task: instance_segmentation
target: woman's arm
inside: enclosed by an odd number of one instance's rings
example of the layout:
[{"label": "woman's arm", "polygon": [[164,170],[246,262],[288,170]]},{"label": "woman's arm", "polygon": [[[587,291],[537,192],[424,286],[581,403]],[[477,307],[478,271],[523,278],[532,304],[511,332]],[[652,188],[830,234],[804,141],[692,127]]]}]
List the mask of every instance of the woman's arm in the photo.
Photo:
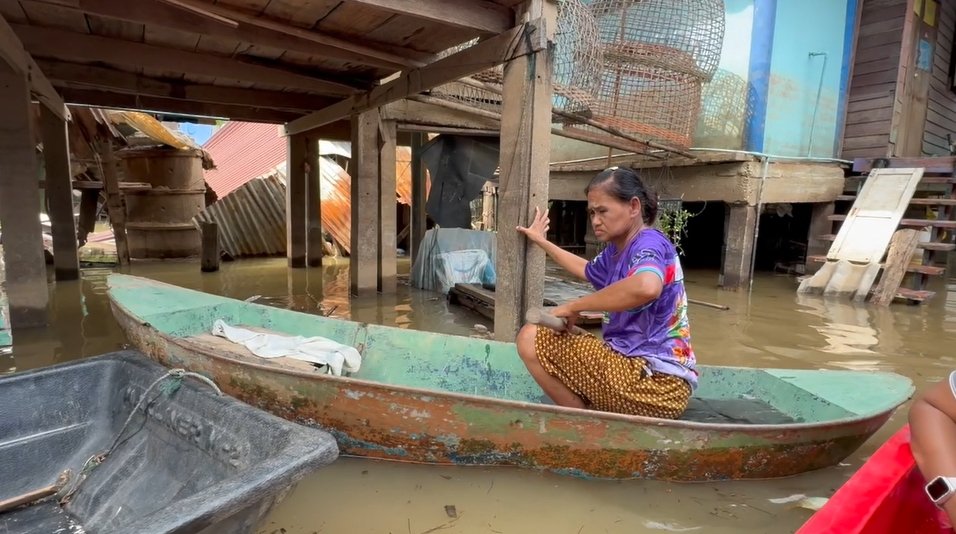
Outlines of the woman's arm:
[{"label": "woman's arm", "polygon": [[559,247],[546,238],[549,227],[549,218],[536,207],[534,220],[528,228],[518,226],[516,229],[544,250],[546,254],[567,271],[581,280],[586,280],[585,271],[587,260]]},{"label": "woman's arm", "polygon": [[659,275],[653,272],[641,272],[618,281],[598,291],[556,307],[549,311],[553,316],[566,318],[566,329],[570,331],[575,324],[580,312],[587,311],[597,311],[614,312],[632,309],[643,305],[659,297],[663,289],[663,283]]},{"label": "woman's arm", "polygon": [[567,303],[568,308],[575,313],[579,313],[583,311],[595,311],[616,312],[628,310],[641,306],[659,297],[663,289],[663,283],[661,279],[656,273],[648,272],[641,272],[618,281],[598,291]]},{"label": "woman's arm", "polygon": [[[914,401],[909,412],[909,421],[912,435],[911,448],[918,466],[925,479],[929,481],[937,476],[956,477],[956,401],[949,380],[944,380],[925,392]],[[952,522],[956,525],[956,495],[944,503],[943,507]]]}]

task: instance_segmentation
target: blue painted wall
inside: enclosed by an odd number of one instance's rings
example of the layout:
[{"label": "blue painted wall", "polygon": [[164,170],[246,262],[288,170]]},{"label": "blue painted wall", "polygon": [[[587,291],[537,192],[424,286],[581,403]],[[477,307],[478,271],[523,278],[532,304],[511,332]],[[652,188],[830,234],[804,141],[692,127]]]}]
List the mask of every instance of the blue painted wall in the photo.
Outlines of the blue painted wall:
[{"label": "blue painted wall", "polygon": [[[835,156],[835,142],[840,128],[842,101],[841,89],[845,89],[847,48],[852,44],[853,19],[847,20],[855,10],[855,0],[781,0],[776,2],[770,69],[762,151],[778,155],[828,157]],[[817,95],[822,73],[822,87],[818,102]],[[811,52],[826,54],[810,56]],[[760,2],[773,0],[755,0]]]},{"label": "blue painted wall", "polygon": [[725,0],[725,32],[718,69],[713,79],[702,88],[702,97],[700,118],[694,136],[694,144],[699,147],[743,149],[748,111],[748,83],[750,68],[749,54],[753,30],[754,8],[754,0]]}]

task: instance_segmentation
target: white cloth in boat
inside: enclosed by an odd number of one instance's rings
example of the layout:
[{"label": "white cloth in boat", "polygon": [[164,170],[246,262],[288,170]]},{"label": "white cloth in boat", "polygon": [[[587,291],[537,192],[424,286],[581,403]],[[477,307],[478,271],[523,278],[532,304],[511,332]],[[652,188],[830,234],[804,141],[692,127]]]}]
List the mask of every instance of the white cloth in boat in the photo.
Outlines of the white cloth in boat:
[{"label": "white cloth in boat", "polygon": [[213,334],[244,346],[257,356],[264,358],[286,357],[327,366],[329,373],[339,376],[344,372],[358,372],[361,364],[361,355],[355,348],[323,337],[290,336],[258,332],[228,325],[220,319],[215,321],[212,331]]}]

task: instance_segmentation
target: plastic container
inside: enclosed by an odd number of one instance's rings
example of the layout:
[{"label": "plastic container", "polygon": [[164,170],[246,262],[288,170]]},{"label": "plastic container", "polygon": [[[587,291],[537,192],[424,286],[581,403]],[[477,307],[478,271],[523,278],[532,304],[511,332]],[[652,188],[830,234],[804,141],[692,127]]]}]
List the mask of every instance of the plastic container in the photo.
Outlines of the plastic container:
[{"label": "plastic container", "polygon": [[[109,456],[91,471],[63,507],[55,496],[0,514],[0,532],[9,533],[226,533],[250,533],[303,476],[336,460],[339,448],[329,433],[289,422],[224,395],[220,397],[212,387],[188,376],[173,390],[176,379],[165,379],[151,389]],[[55,483],[65,469],[70,471],[69,489],[90,457],[108,450],[146,390],[168,370],[137,352],[125,351],[0,378],[0,502]]]}]

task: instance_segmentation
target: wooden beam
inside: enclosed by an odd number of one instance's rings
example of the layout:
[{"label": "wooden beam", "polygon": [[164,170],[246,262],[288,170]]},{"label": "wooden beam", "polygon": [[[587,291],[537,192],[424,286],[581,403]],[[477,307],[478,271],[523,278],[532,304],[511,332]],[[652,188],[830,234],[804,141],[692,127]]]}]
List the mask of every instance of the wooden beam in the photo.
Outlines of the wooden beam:
[{"label": "wooden beam", "polygon": [[14,31],[4,18],[0,16],[0,57],[13,69],[26,75],[29,85],[30,91],[36,99],[62,120],[70,120],[70,115],[62,99],[33,59],[27,52]]},{"label": "wooden beam", "polygon": [[[370,43],[363,38],[361,43],[332,36],[313,30],[308,30],[266,18],[262,15],[254,16],[229,7],[185,0],[175,0],[180,7],[168,4],[168,0],[139,0],[126,4],[110,0],[76,0],[74,10],[78,13],[87,13],[129,22],[159,26],[190,33],[237,40],[254,45],[294,51],[316,56],[340,59],[366,65],[395,69],[424,64],[429,55],[410,49],[382,43]],[[212,19],[209,15],[232,21],[236,24],[225,24],[220,20]],[[25,4],[33,3],[39,0],[23,0]],[[200,14],[196,10],[203,10],[207,15]]]},{"label": "wooden beam", "polygon": [[[517,225],[528,226],[536,208],[546,211],[549,197],[549,164],[551,140],[552,78],[553,48],[545,47],[541,52],[516,58],[505,65],[503,85],[499,190],[498,201],[498,227],[506,230],[497,233],[497,252],[495,269],[497,277],[494,329],[496,340],[514,341],[528,308],[540,306],[543,300],[545,265],[545,255],[541,248],[533,245],[521,234],[513,230]],[[556,5],[545,0],[531,0],[525,4],[526,15],[536,19],[545,18],[548,32],[543,36],[547,42],[552,39],[557,13]]]},{"label": "wooden beam", "polygon": [[40,203],[37,162],[33,132],[34,119],[30,102],[30,85],[24,72],[0,63],[0,116],[3,126],[0,130],[0,221],[3,240],[3,256],[6,278],[3,285],[8,300],[10,325],[14,328],[43,326],[47,324],[49,293],[40,219]]},{"label": "wooden beam", "polygon": [[397,133],[395,121],[379,121],[378,131],[379,139],[379,242],[377,258],[378,269],[377,284],[379,292],[386,294],[395,294],[397,285],[397,262],[396,243],[397,239],[396,150]]},{"label": "wooden beam", "polygon": [[477,73],[507,61],[545,49],[547,45],[543,21],[538,20],[526,23],[424,67],[407,71],[394,80],[362,94],[349,97],[333,105],[292,122],[286,125],[286,136],[307,131],[342,118],[374,109],[446,83]]},{"label": "wooden beam", "polygon": [[426,183],[424,167],[422,160],[422,149],[427,137],[423,133],[413,133],[411,140],[411,200],[411,221],[410,254],[413,264],[417,259],[426,230],[427,220],[425,207],[426,199]]},{"label": "wooden beam", "polygon": [[378,222],[380,218],[379,203],[380,142],[378,125],[380,118],[378,110],[371,110],[352,118],[352,156],[349,170],[352,177],[350,191],[351,206],[350,251],[350,291],[353,296],[367,296],[375,293],[377,289],[378,267],[378,255],[380,238]]},{"label": "wooden beam", "polygon": [[375,7],[399,14],[406,15],[436,23],[489,33],[502,33],[512,26],[514,21],[514,13],[511,9],[487,0],[354,0],[352,2]]},{"label": "wooden beam", "polygon": [[309,151],[309,139],[304,135],[288,136],[286,195],[286,229],[287,239],[286,252],[289,268],[302,268],[306,266],[307,231],[306,227],[307,205],[307,186]]},{"label": "wooden beam", "polygon": [[80,89],[95,89],[118,93],[140,95],[199,102],[305,112],[310,112],[335,102],[333,98],[301,93],[217,86],[154,78],[111,68],[40,59],[38,64],[56,86]]},{"label": "wooden beam", "polygon": [[126,208],[125,199],[119,188],[119,182],[117,164],[112,145],[110,141],[101,139],[95,142],[97,151],[101,158],[102,170],[101,180],[103,180],[110,223],[112,227],[115,241],[119,265],[127,267],[130,263],[130,253],[128,237],[126,227]]},{"label": "wooden beam", "polygon": [[45,186],[52,229],[53,253],[56,281],[79,279],[79,264],[76,225],[73,213],[73,194],[67,122],[56,115],[43,105],[40,109],[40,123],[43,146],[43,157],[45,172]]},{"label": "wooden beam", "polygon": [[301,115],[277,110],[215,104],[124,94],[64,87],[61,91],[66,101],[72,104],[135,110],[142,110],[198,116],[218,117],[253,122],[284,123]]},{"label": "wooden beam", "polygon": [[322,265],[325,244],[322,232],[321,215],[321,172],[322,159],[319,154],[320,138],[309,136],[308,141],[305,196],[306,208],[306,262],[309,267],[318,267]]},{"label": "wooden beam", "polygon": [[11,26],[20,38],[27,51],[36,56],[76,62],[103,62],[142,68],[155,69],[255,83],[268,83],[322,94],[339,95],[351,94],[355,88],[340,82],[322,79],[272,67],[249,63],[223,56],[211,55],[140,43],[55,29],[16,24]]}]

